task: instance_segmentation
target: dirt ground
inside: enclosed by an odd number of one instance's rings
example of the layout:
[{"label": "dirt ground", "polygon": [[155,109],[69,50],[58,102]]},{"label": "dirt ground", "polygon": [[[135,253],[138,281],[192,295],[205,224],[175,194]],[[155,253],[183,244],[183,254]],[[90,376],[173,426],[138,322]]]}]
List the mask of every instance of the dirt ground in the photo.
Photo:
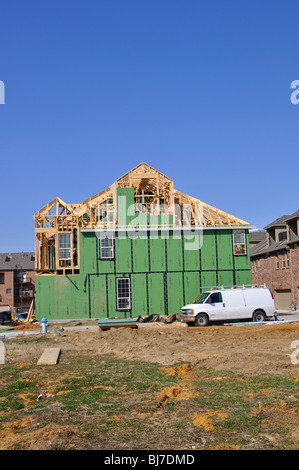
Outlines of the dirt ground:
[{"label": "dirt ground", "polygon": [[[61,345],[61,359],[67,356],[68,351],[80,354],[92,352],[96,358],[108,354],[113,354],[118,358],[153,362],[166,366],[170,366],[181,362],[206,367],[211,367],[217,370],[228,370],[246,375],[256,375],[261,373],[288,374],[299,378],[299,361],[299,322],[267,325],[233,326],[215,325],[207,327],[180,327],[179,323],[168,325],[162,323],[142,324],[136,329],[126,328],[112,328],[103,332],[96,326],[65,328],[62,337],[54,333],[47,333]],[[42,353],[44,345],[34,342],[20,340],[5,341],[7,357],[10,362],[17,362],[28,361]]]},{"label": "dirt ground", "polygon": [[299,359],[299,322],[277,325],[223,326],[176,328],[171,328],[167,325],[161,326],[152,326],[135,330],[117,329],[99,332],[98,337],[99,346],[97,350],[98,354],[112,353],[119,357],[129,359],[140,359],[146,361],[155,362],[168,366],[181,362],[189,362],[194,365],[213,368],[217,370],[225,369],[246,375],[256,375],[260,373],[286,373],[299,377],[299,366],[292,363],[290,355],[297,350],[291,347],[293,341],[298,340],[297,346]]},{"label": "dirt ground", "polygon": [[[155,441],[148,444],[154,448],[170,443],[174,446],[181,445],[172,435],[174,419],[181,425],[182,417],[180,407],[173,408],[172,412],[167,411],[167,403],[178,401],[188,414],[189,406],[184,404],[195,397],[193,380],[203,377],[199,370],[210,368],[220,371],[231,371],[249,378],[262,374],[283,374],[292,378],[294,383],[299,381],[299,341],[299,322],[280,324],[236,326],[183,327],[180,323],[166,324],[160,323],[140,324],[137,329],[125,328],[114,328],[104,331],[100,330],[96,322],[86,324],[78,322],[78,326],[67,326],[61,331],[49,330],[48,335],[33,334],[5,340],[6,364],[22,368],[26,365],[36,364],[45,347],[60,346],[62,352],[58,362],[66,365],[76,357],[84,364],[95,363],[103,364],[101,374],[105,369],[105,362],[110,358],[144,361],[156,364],[167,375],[174,373],[178,376],[178,382],[155,393],[153,397],[160,405],[143,413],[144,400],[138,401],[140,409],[136,410],[137,404],[135,390],[125,400],[133,400],[136,422],[130,432],[137,426],[138,432],[148,433],[145,422],[155,437]],[[31,449],[75,448],[83,449],[93,445],[97,448],[107,448],[128,449],[125,430],[133,421],[127,406],[116,416],[109,417],[102,409],[87,421],[93,424],[97,437],[92,441],[81,435],[80,427],[86,424],[86,408],[81,404],[76,411],[76,419],[82,418],[80,426],[67,421],[67,415],[59,414],[59,395],[71,392],[67,389],[57,393],[57,385],[66,378],[78,379],[77,374],[68,376],[67,371],[57,377],[47,365],[37,373],[37,384],[41,391],[54,394],[52,407],[34,411],[30,413],[30,406],[36,397],[22,391],[24,409],[3,411],[0,429],[0,449],[22,448]],[[234,413],[230,408],[218,410],[195,406],[190,418],[196,430],[188,422],[185,428],[193,448],[214,448],[217,437],[217,425]],[[289,442],[281,444],[281,436],[275,430],[281,419],[284,426],[288,422],[288,437],[296,449],[298,444],[298,421],[294,409],[278,398],[275,406],[257,404],[249,413],[256,413],[264,418],[265,426],[271,422],[272,428],[267,433],[267,439],[275,445],[290,446]],[[247,443],[233,448],[263,448],[263,440],[258,442],[255,431],[249,439],[247,429],[241,428],[232,439],[241,433]],[[113,387],[103,385],[100,378],[96,385],[85,387],[100,392],[107,389],[106,402]],[[219,438],[220,449],[227,444],[223,436]],[[120,406],[116,388],[115,406]],[[49,409],[53,411],[53,422],[50,422]],[[247,401],[251,399],[247,389]],[[103,416],[107,420],[104,427]]]}]

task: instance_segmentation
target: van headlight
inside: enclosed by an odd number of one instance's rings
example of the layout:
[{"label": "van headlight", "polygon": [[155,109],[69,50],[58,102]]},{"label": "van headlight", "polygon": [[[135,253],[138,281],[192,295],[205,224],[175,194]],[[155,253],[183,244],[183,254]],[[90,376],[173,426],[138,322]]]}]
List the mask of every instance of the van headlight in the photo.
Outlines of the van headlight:
[{"label": "van headlight", "polygon": [[185,309],[181,311],[182,314],[189,315],[193,315],[193,309]]}]

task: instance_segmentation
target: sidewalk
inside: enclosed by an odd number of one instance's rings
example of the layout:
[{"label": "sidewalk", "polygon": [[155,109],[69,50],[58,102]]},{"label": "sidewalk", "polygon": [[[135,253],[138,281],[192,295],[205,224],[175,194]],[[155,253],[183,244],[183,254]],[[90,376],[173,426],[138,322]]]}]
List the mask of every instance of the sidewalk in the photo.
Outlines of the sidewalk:
[{"label": "sidewalk", "polygon": [[286,310],[277,310],[277,315],[279,320],[299,320],[299,310],[294,311]]}]

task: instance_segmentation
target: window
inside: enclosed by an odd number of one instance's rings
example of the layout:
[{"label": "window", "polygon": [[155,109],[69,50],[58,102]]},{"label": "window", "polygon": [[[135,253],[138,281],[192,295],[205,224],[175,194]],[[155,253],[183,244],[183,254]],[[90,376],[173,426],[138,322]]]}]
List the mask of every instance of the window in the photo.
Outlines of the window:
[{"label": "window", "polygon": [[100,236],[99,240],[100,244],[100,259],[103,260],[109,260],[114,259],[114,238],[112,233],[101,233]]},{"label": "window", "polygon": [[7,288],[9,289],[6,289],[6,294],[11,294],[12,291],[11,288]]},{"label": "window", "polygon": [[113,226],[114,222],[114,209],[113,200],[114,199],[110,198],[108,200],[100,204],[96,207],[95,213],[97,222],[99,227]]},{"label": "window", "polygon": [[206,303],[222,303],[222,294],[219,292],[215,292],[214,294],[213,292],[207,300]]},{"label": "window", "polygon": [[135,212],[138,213],[150,213],[150,207],[154,198],[153,193],[149,191],[147,192],[143,192],[139,194],[135,194],[134,197],[134,202]]},{"label": "window", "polygon": [[282,267],[285,268],[286,268],[286,256],[284,253],[282,256]]},{"label": "window", "polygon": [[278,236],[279,240],[279,242],[286,240],[287,240],[287,231],[283,231],[285,232],[280,232]]},{"label": "window", "polygon": [[246,255],[246,241],[245,230],[234,230],[233,233],[233,251],[234,255]]},{"label": "window", "polygon": [[290,262],[289,253],[286,253],[286,267],[289,268],[290,266]]},{"label": "window", "polygon": [[4,284],[4,273],[0,273],[0,284]]},{"label": "window", "polygon": [[117,310],[129,310],[131,309],[130,288],[130,278],[117,278],[116,281],[117,306]]},{"label": "window", "polygon": [[58,250],[59,260],[70,260],[71,258],[71,233],[59,233],[58,236]]},{"label": "window", "polygon": [[280,265],[279,261],[279,257],[277,254],[276,259],[276,269],[279,269]]}]

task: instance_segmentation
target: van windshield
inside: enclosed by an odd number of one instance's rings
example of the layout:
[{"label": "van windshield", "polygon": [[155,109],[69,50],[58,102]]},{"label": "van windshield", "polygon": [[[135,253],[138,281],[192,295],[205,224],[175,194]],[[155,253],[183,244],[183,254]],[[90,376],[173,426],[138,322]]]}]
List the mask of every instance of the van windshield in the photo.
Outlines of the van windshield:
[{"label": "van windshield", "polygon": [[210,292],[205,292],[201,294],[197,299],[192,302],[192,304],[200,304],[204,303],[204,302],[210,294]]}]

